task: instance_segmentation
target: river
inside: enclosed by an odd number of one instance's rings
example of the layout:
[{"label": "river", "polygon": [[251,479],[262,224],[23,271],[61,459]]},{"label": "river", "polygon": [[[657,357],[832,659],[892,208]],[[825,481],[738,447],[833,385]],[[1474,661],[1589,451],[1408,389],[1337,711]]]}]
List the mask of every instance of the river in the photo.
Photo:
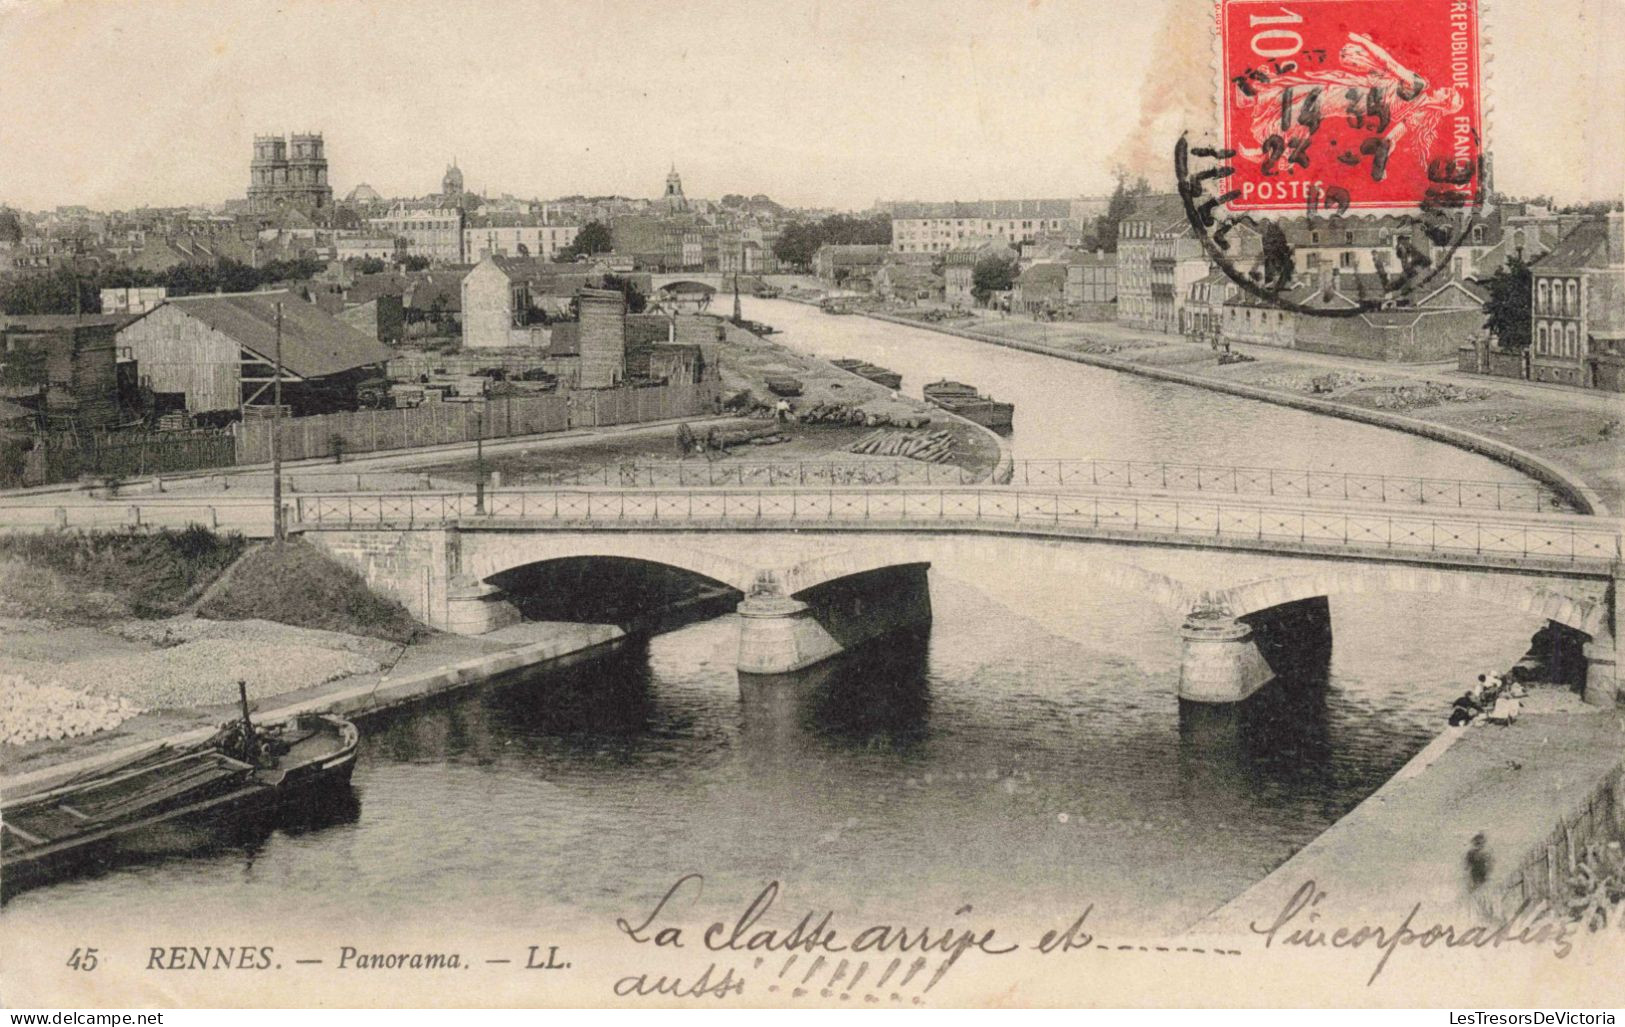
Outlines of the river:
[{"label": "river", "polygon": [[[22,895],[5,907],[7,926],[128,921],[147,924],[282,923],[380,930],[448,923],[612,931],[614,918],[645,912],[681,873],[701,872],[721,909],[741,906],[770,879],[786,881],[785,905],[941,924],[968,903],[996,918],[1049,921],[1094,905],[1091,923],[1151,935],[1176,931],[1243,890],[1367,796],[1440,729],[1451,698],[1476,671],[1511,664],[1540,622],[1526,615],[1450,598],[1402,596],[1334,597],[1334,649],[1325,681],[1279,682],[1239,708],[1180,707],[1177,634],[1144,596],[1078,584],[1036,561],[990,577],[985,569],[939,564],[930,572],[935,619],[928,637],[835,662],[794,689],[742,691],[733,667],[738,627],[732,615],[674,630],[588,666],[503,682],[368,726],[351,795],[307,821],[264,824],[230,840],[167,839],[178,853]],[[1520,481],[1490,461],[1397,433],[785,303],[747,301],[746,315],[779,325],[787,343],[824,355],[864,357],[903,372],[907,392],[940,375],[968,381],[1017,404],[1017,457],[1129,457]]]}]

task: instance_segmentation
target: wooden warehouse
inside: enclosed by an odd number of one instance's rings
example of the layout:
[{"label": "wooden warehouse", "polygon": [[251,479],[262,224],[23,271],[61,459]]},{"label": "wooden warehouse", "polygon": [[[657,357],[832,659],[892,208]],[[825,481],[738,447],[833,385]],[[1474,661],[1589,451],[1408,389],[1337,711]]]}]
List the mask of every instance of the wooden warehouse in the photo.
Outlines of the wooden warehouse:
[{"label": "wooden warehouse", "polygon": [[250,293],[209,295],[172,299],[125,326],[118,334],[119,349],[137,363],[140,382],[152,390],[160,409],[183,409],[191,415],[217,419],[272,404],[279,307],[283,402],[296,416],[356,408],[356,385],[380,373],[393,351],[364,333],[284,290]]}]

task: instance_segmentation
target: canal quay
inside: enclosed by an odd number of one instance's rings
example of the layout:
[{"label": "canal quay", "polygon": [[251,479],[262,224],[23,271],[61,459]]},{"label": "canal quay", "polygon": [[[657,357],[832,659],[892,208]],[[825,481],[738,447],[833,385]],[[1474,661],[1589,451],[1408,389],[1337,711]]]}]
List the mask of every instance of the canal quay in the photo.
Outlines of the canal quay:
[{"label": "canal quay", "polygon": [[[559,930],[596,929],[659,899],[677,866],[705,873],[707,892],[748,900],[768,880],[788,881],[797,906],[928,923],[967,903],[1023,923],[1092,903],[1091,925],[1150,938],[1191,930],[1231,932],[1302,873],[1336,873],[1354,902],[1377,906],[1399,849],[1371,845],[1401,826],[1431,839],[1408,883],[1435,876],[1428,900],[1458,905],[1461,858],[1473,833],[1485,831],[1498,858],[1496,902],[1544,874],[1550,836],[1603,832],[1619,761],[1615,715],[1581,703],[1578,686],[1539,686],[1514,727],[1445,729],[1450,703],[1478,674],[1512,667],[1555,614],[1537,603],[1489,602],[1472,588],[1362,587],[1332,595],[1317,615],[1331,642],[1232,704],[1181,701],[1190,656],[1182,606],[1149,582],[1256,582],[1327,559],[1321,549],[1158,545],[1146,538],[954,533],[929,554],[894,531],[868,548],[895,545],[930,601],[876,638],[857,633],[813,663],[772,676],[740,675],[756,598],[791,599],[814,566],[880,569],[846,559],[845,533],[805,523],[780,536],[680,538],[592,522],[590,506],[561,532],[520,511],[500,561],[467,542],[468,567],[489,572],[456,598],[469,610],[510,603],[525,622],[501,628],[461,670],[415,669],[395,676],[436,697],[407,704],[360,701],[378,682],[346,683],[365,730],[352,793],[299,824],[270,824],[235,839],[175,839],[167,856],[19,895],[6,906],[7,923],[25,926],[117,908],[121,916],[162,919],[179,902],[197,916],[268,917],[293,895],[360,899],[311,909],[314,924],[460,919],[502,926],[532,922],[513,897],[531,895]],[[784,346],[822,359],[859,358],[900,371],[907,397],[938,378],[962,380],[1017,406],[1008,444],[1021,469],[1120,463],[1472,483],[1471,494],[1532,494],[1530,479],[1502,462],[1401,432],[784,301],[744,299],[744,316],[774,325]],[[645,588],[661,599],[719,588],[722,607],[623,633],[611,592]],[[314,524],[366,492],[307,496],[311,538],[365,565],[371,539]],[[521,669],[520,638],[535,624],[570,621],[570,607],[593,611],[594,628]],[[1177,489],[1094,489],[1111,500],[1162,501]],[[1394,502],[1382,515],[1443,518],[1447,513]],[[844,595],[854,621],[873,616],[872,596]],[[374,502],[381,530],[412,535],[410,527]],[[753,497],[760,518],[775,488],[715,489]],[[1517,553],[1460,574],[1513,572]],[[471,461],[439,456],[437,473],[468,475]],[[1492,508],[1502,526],[1552,523]],[[574,490],[601,504],[618,491],[601,484]],[[721,518],[735,531],[751,530],[723,498]],[[478,516],[498,525],[500,489]],[[1510,829],[1507,809],[1541,813]],[[1373,554],[1350,551],[1336,566],[1356,567]],[[1226,499],[1262,510],[1258,496]]]}]

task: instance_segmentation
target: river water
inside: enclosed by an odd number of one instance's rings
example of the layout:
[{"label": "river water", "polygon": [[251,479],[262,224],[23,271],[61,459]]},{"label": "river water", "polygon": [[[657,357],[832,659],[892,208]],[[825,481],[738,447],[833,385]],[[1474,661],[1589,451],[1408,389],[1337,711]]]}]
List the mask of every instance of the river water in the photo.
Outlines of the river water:
[{"label": "river water", "polygon": [[[1539,623],[1525,615],[1443,597],[1334,597],[1334,647],[1325,680],[1278,682],[1239,708],[1180,707],[1177,633],[1144,596],[1076,583],[1036,560],[999,573],[940,563],[930,573],[935,619],[928,636],[838,660],[794,687],[742,690],[733,666],[739,629],[733,616],[686,626],[580,668],[503,682],[368,726],[351,794],[307,820],[259,825],[231,839],[170,838],[175,853],[21,895],[5,907],[8,927],[128,919],[149,923],[276,923],[296,914],[305,926],[527,925],[610,932],[615,917],[644,913],[681,873],[704,873],[707,895],[736,909],[771,879],[786,881],[785,905],[941,924],[967,903],[997,918],[1050,920],[1094,904],[1091,923],[1154,934],[1176,931],[1243,890],[1359,802],[1439,731],[1450,699],[1477,670],[1515,661]],[[745,313],[786,329],[785,341],[825,355],[865,357],[903,372],[908,392],[936,376],[960,378],[1017,403],[1017,456],[1127,456],[1501,480],[1518,477],[1472,455],[1394,433],[860,319],[758,300]]]}]

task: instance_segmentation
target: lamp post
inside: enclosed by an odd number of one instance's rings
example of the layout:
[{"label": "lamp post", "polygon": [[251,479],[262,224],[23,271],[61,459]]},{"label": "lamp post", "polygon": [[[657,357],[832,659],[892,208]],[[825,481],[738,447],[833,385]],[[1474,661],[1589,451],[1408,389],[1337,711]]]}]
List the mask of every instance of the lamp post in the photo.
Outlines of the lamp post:
[{"label": "lamp post", "polygon": [[285,519],[282,500],[282,477],[280,431],[282,409],[281,384],[282,305],[279,301],[275,306],[275,333],[273,383],[273,396],[274,408],[271,447],[273,479],[273,531],[275,542],[285,541]]},{"label": "lamp post", "polygon": [[476,501],[475,512],[479,515],[485,515],[485,483],[486,479],[483,452],[483,411],[475,411],[477,437],[476,442]]}]

